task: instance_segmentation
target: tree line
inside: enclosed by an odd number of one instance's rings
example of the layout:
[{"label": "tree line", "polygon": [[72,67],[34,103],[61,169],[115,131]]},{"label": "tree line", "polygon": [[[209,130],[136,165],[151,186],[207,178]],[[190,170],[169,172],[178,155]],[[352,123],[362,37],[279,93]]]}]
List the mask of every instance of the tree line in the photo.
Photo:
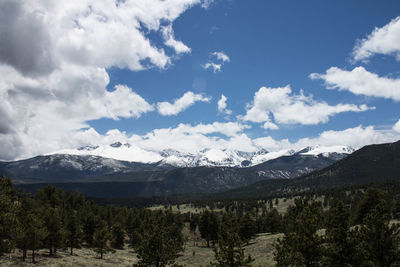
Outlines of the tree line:
[{"label": "tree line", "polygon": [[138,266],[165,266],[173,262],[183,248],[184,242],[181,232],[184,224],[182,215],[166,211],[152,211],[145,209],[126,208],[114,206],[101,206],[91,201],[86,200],[83,195],[77,192],[64,192],[52,186],[43,187],[32,197],[22,191],[14,190],[11,180],[0,177],[0,255],[19,249],[23,262],[30,251],[31,261],[35,262],[36,251],[40,249],[47,249],[50,256],[56,254],[60,249],[67,250],[72,256],[75,249],[84,246],[93,249],[101,259],[105,253],[113,252],[117,249],[122,249],[127,242],[135,250],[139,259]]},{"label": "tree line", "polygon": [[275,206],[286,199],[271,198],[263,200],[251,200],[219,201],[198,213],[174,213],[167,204],[164,210],[152,210],[144,208],[132,208],[110,205],[104,206],[87,199],[79,192],[65,192],[52,186],[42,187],[33,197],[20,190],[15,190],[10,180],[0,177],[0,255],[16,250],[21,251],[21,257],[24,262],[29,252],[33,263],[38,249],[47,249],[50,255],[55,254],[61,249],[66,250],[72,255],[75,249],[83,246],[94,250],[101,259],[105,253],[111,253],[128,245],[135,251],[139,260],[136,266],[179,266],[174,262],[184,249],[186,240],[182,233],[183,228],[187,227],[193,237],[199,234],[204,243],[213,249],[215,258],[208,266],[251,266],[255,258],[245,253],[245,248],[258,233],[284,233],[275,245],[275,260],[278,266],[393,266],[399,263],[400,226],[390,222],[397,210],[397,200],[394,195],[378,189],[363,189],[326,191],[323,195],[314,192],[297,196],[285,214],[280,214]]},{"label": "tree line", "polygon": [[333,200],[328,210],[324,212],[320,205],[306,198],[296,199],[294,206],[289,207],[284,219],[283,238],[279,239],[276,245],[275,259],[278,266],[382,266],[398,266],[400,262],[400,224],[391,223],[392,215],[392,203],[388,202],[384,192],[370,187],[363,195],[355,210],[352,214],[349,208],[342,201],[337,199]]},{"label": "tree line", "polygon": [[39,249],[47,249],[50,256],[56,254],[61,250],[68,251],[70,255],[74,255],[75,249],[84,247],[93,249],[101,260],[105,253],[111,253],[118,249],[123,249],[126,244],[133,249],[139,259],[136,266],[178,266],[175,262],[176,258],[183,252],[186,240],[181,232],[186,225],[192,231],[199,232],[209,245],[213,247],[215,254],[215,260],[209,266],[247,266],[254,260],[245,254],[243,246],[255,235],[254,222],[250,213],[240,218],[230,211],[222,214],[206,210],[200,214],[188,214],[174,213],[171,209],[159,210],[152,210],[144,208],[129,208],[110,205],[102,206],[91,200],[86,200],[84,196],[78,192],[65,192],[50,185],[39,189],[35,195],[31,196],[20,190],[15,190],[10,179],[0,177],[0,256],[18,250],[21,254],[22,261],[26,261],[29,254],[32,262],[36,262],[35,257]]}]

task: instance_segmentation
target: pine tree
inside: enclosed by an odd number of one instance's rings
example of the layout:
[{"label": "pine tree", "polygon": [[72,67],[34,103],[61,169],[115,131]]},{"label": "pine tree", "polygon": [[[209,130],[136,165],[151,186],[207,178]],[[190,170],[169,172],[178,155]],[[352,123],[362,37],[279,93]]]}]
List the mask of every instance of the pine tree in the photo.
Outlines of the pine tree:
[{"label": "pine tree", "polygon": [[10,179],[7,179],[0,176],[0,256],[5,253],[9,253],[15,246],[16,228],[16,213],[17,211],[16,206],[13,201],[14,190]]},{"label": "pine tree", "polygon": [[391,215],[383,201],[366,214],[362,224],[358,229],[358,247],[362,265],[369,266],[376,266],[380,267],[387,266],[392,266],[395,264],[400,264],[400,224],[390,224]]},{"label": "pine tree", "polygon": [[200,216],[199,218],[198,214],[192,214],[190,219],[190,223],[189,228],[190,228],[190,232],[192,235],[194,241],[194,245],[196,245],[196,230],[200,222]]},{"label": "pine tree", "polygon": [[327,214],[326,225],[325,239],[326,245],[324,256],[324,265],[329,266],[338,266],[342,267],[354,265],[356,262],[354,261],[355,253],[354,247],[356,246],[354,235],[350,230],[349,218],[350,216],[348,209],[344,206],[343,202],[336,200],[330,208]]},{"label": "pine tree", "polygon": [[272,209],[266,214],[264,223],[266,232],[272,233],[276,233],[281,230],[281,224],[282,224],[281,220],[282,220],[281,216],[275,208],[273,209]]},{"label": "pine tree", "polygon": [[56,252],[58,248],[62,246],[62,242],[64,238],[64,231],[62,227],[62,222],[61,217],[57,208],[51,208],[51,207],[46,205],[46,206],[43,213],[44,225],[48,234],[44,241],[45,246],[49,249],[49,254],[51,255]]},{"label": "pine tree", "polygon": [[277,262],[277,266],[303,266],[310,267],[318,264],[321,258],[322,248],[322,237],[318,235],[317,230],[320,229],[322,217],[321,210],[314,202],[310,204],[305,200],[298,200],[293,208],[289,209],[287,216],[288,217],[287,226],[283,239],[279,239],[275,245],[275,259]]},{"label": "pine tree", "polygon": [[244,242],[240,237],[239,233],[240,229],[240,225],[239,221],[236,216],[232,213],[225,213],[221,225],[221,230],[219,234],[218,241],[218,245],[213,248],[215,255],[216,262],[209,263],[211,266],[220,267],[246,267],[251,266],[251,264],[254,260],[249,254],[246,258],[243,246]]},{"label": "pine tree", "polygon": [[173,264],[181,251],[183,251],[183,237],[181,232],[182,226],[175,223],[167,223],[167,216],[161,213],[160,214],[150,215],[142,225],[141,229],[135,249],[136,253],[138,254],[139,262],[134,266],[147,266],[162,267]]},{"label": "pine tree", "polygon": [[199,229],[202,238],[206,239],[207,243],[207,246],[210,247],[210,241],[214,244],[215,244],[218,238],[218,234],[219,226],[218,217],[216,213],[205,210],[202,215],[200,220]]},{"label": "pine tree", "polygon": [[128,216],[126,224],[127,224],[126,231],[128,235],[129,239],[129,243],[131,247],[135,247],[137,245],[139,233],[139,229],[141,228],[141,224],[140,215],[135,212],[131,211]]},{"label": "pine tree", "polygon": [[100,259],[103,259],[103,254],[109,252],[115,252],[115,250],[111,249],[108,245],[108,241],[110,241],[112,237],[111,233],[108,230],[105,222],[101,220],[99,228],[95,231],[93,243],[96,249],[94,250],[100,255]]},{"label": "pine tree", "polygon": [[91,206],[85,206],[82,213],[81,217],[82,227],[83,236],[82,237],[88,246],[92,246],[93,244],[94,233],[99,226],[100,217],[94,214],[90,207]]},{"label": "pine tree", "polygon": [[113,248],[122,249],[124,245],[125,236],[125,232],[121,224],[120,223],[116,223],[112,228],[112,244]]},{"label": "pine tree", "polygon": [[43,211],[35,200],[25,195],[23,199],[21,199],[21,204],[18,215],[18,226],[17,243],[18,247],[23,250],[23,261],[26,257],[26,252],[28,249],[32,251],[32,263],[35,263],[35,253],[37,249],[41,248],[44,241],[48,234],[44,225],[42,218]]},{"label": "pine tree", "polygon": [[352,219],[352,223],[355,224],[361,224],[368,213],[376,207],[377,206],[382,204],[385,209],[385,213],[389,213],[389,203],[385,203],[385,193],[382,191],[378,189],[374,188],[368,188],[364,195],[357,205],[357,207]]},{"label": "pine tree", "polygon": [[76,215],[74,210],[70,210],[66,213],[68,214],[66,220],[65,225],[66,223],[65,231],[66,229],[66,243],[69,248],[70,246],[70,255],[73,255],[73,248],[80,248],[82,233],[80,224],[77,215]]},{"label": "pine tree", "polygon": [[246,212],[244,216],[240,219],[239,226],[240,224],[239,233],[241,240],[249,244],[249,241],[255,236],[256,228],[255,222],[251,216],[249,212]]},{"label": "pine tree", "polygon": [[64,194],[61,190],[52,185],[47,186],[39,189],[35,195],[35,199],[39,201],[42,205],[47,205],[51,207],[51,208],[55,208],[61,205],[61,200]]}]

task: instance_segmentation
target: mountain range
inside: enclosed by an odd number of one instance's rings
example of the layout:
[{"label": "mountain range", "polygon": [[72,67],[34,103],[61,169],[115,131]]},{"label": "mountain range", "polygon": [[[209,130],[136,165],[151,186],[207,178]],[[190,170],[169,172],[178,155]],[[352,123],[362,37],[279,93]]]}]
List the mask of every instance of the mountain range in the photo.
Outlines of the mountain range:
[{"label": "mountain range", "polygon": [[[218,151],[226,154],[234,155],[234,160],[226,160],[225,156],[210,158],[205,156],[208,152],[217,153],[211,150],[203,151],[196,155],[169,150],[160,152],[161,160],[149,163],[125,161],[97,156],[89,155],[100,148],[79,149],[81,155],[72,154],[57,154],[45,155],[23,160],[10,162],[0,162],[0,174],[12,178],[15,184],[29,184],[30,188],[48,183],[55,184],[67,190],[76,189],[90,196],[103,197],[120,197],[153,196],[194,193],[215,193],[249,185],[256,182],[269,179],[291,179],[328,166],[345,157],[353,150],[346,147],[309,147],[296,151],[287,151],[269,154],[266,150],[251,153],[236,151]],[[116,151],[124,145],[112,144],[110,151]],[[260,157],[272,158],[259,164],[255,164]],[[171,157],[174,157],[174,161],[170,161]],[[183,162],[187,163],[181,168]]]},{"label": "mountain range", "polygon": [[296,178],[288,180],[287,179],[269,180],[260,181],[247,186],[223,192],[220,196],[232,198],[249,197],[258,197],[268,195],[281,194],[287,192],[295,193],[310,190],[319,190],[345,186],[362,185],[373,183],[377,184],[392,180],[400,181],[400,141],[391,143],[366,146],[356,151],[345,158],[319,170],[314,171]]},{"label": "mountain range", "polygon": [[122,161],[127,161],[140,163],[163,165],[178,167],[222,166],[225,167],[244,167],[253,166],[281,156],[288,156],[297,154],[308,155],[322,155],[328,157],[338,154],[343,155],[352,153],[354,149],[347,146],[316,146],[303,148],[299,150],[291,149],[285,149],[272,152],[262,149],[252,152],[224,149],[204,149],[200,151],[192,152],[179,151],[172,149],[160,150],[162,151],[147,150],[134,146],[128,143],[115,142],[108,145],[93,145],[81,147],[74,149],[61,150],[51,154],[87,155],[104,157]]}]

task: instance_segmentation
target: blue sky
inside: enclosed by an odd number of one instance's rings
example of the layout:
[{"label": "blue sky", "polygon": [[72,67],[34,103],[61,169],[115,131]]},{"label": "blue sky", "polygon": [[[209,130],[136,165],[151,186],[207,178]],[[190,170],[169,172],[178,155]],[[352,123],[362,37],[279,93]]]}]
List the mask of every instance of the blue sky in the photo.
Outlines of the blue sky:
[{"label": "blue sky", "polygon": [[[254,123],[248,133],[257,137],[269,134],[276,138],[288,138],[292,140],[317,134],[326,129],[340,130],[360,125],[374,125],[384,128],[391,127],[400,117],[400,109],[398,103],[388,100],[355,96],[351,93],[326,90],[322,81],[312,81],[308,74],[316,72],[321,73],[332,66],[348,69],[361,65],[378,74],[399,77],[399,63],[390,56],[376,56],[368,64],[354,64],[350,62],[351,53],[358,39],[366,37],[376,27],[382,27],[400,14],[400,4],[396,1],[389,1],[383,5],[380,1],[351,2],[347,1],[216,1],[206,10],[196,6],[182,14],[173,24],[176,38],[182,41],[191,48],[191,53],[180,56],[165,70],[154,68],[145,71],[133,72],[116,68],[109,70],[111,79],[110,88],[115,84],[123,83],[129,86],[146,99],[153,102],[166,101],[180,97],[189,90],[212,97],[211,103],[198,103],[175,116],[161,116],[157,113],[149,113],[137,119],[133,118],[120,120],[102,119],[89,123],[97,130],[104,133],[113,128],[140,134],[144,134],[156,128],[175,127],[180,123],[211,123],[215,121],[233,121],[237,115],[245,114],[245,105],[251,102],[255,92],[262,86],[278,87],[290,84],[294,93],[303,88],[305,94],[312,94],[318,100],[324,100],[330,104],[347,103],[361,104],[365,102],[378,108],[364,113],[349,112],[333,116],[329,122],[316,125],[283,125],[279,131],[266,131]],[[221,72],[214,73],[201,67],[209,60],[209,54],[215,51],[222,51],[229,56],[230,62],[223,65]],[[222,93],[228,98],[227,105],[234,112],[228,118],[217,111],[217,103]]]},{"label": "blue sky", "polygon": [[[0,130],[0,143],[8,149],[0,155],[0,159],[15,159],[98,142],[103,143],[124,139],[144,149],[166,149],[169,145],[160,145],[166,136],[156,134],[158,129],[169,129],[168,135],[176,135],[178,140],[168,137],[172,147],[179,139],[179,134],[196,136],[187,140],[189,148],[200,149],[217,143],[220,148],[244,148],[236,143],[249,144],[249,150],[264,148],[273,150],[294,146],[322,144],[327,145],[343,144],[358,147],[366,144],[398,140],[400,129],[400,61],[400,5],[400,1],[316,1],[260,1],[218,0],[140,1],[117,4],[111,0],[97,2],[86,0],[79,3],[61,2],[54,6],[42,1],[4,1],[2,11],[16,16],[3,16],[2,24],[8,26],[1,30],[0,69],[3,78],[1,87],[3,107],[0,111],[4,118]],[[226,108],[218,110],[218,104],[222,94],[226,97]],[[181,100],[183,107],[179,108],[173,102],[186,94],[192,94]],[[24,30],[19,37],[9,33],[19,27]],[[199,125],[214,128],[210,130],[192,130]],[[228,134],[219,128],[237,127]],[[177,130],[181,123],[191,129],[183,131]],[[28,30],[31,25],[36,25],[32,31]],[[349,138],[358,134],[360,138]]]}]

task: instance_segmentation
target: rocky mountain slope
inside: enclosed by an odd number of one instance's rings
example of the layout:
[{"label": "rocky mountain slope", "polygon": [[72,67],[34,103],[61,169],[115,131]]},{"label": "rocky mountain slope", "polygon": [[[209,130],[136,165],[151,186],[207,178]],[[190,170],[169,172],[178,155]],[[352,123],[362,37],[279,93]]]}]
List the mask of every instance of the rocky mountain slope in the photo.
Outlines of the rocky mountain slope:
[{"label": "rocky mountain slope", "polygon": [[393,143],[366,146],[358,150],[341,160],[340,160],[329,166],[309,173],[294,179],[288,180],[266,180],[254,183],[248,186],[223,193],[226,196],[232,197],[259,196],[284,192],[291,192],[315,189],[326,189],[336,187],[351,185],[362,185],[372,183],[379,183],[391,180],[396,180],[400,179],[400,141]]},{"label": "rocky mountain slope", "polygon": [[[290,156],[284,156],[250,167],[243,168],[227,167],[210,167],[204,166],[167,169],[161,170],[157,168],[166,168],[165,166],[153,165],[146,170],[126,171],[128,162],[113,164],[105,170],[117,169],[117,165],[120,172],[99,174],[96,167],[94,172],[90,172],[90,168],[85,168],[81,173],[77,170],[66,173],[64,168],[57,169],[61,164],[56,164],[57,168],[50,169],[44,164],[38,165],[43,168],[41,174],[38,169],[25,173],[21,165],[15,165],[16,169],[6,168],[0,164],[0,171],[6,169],[15,183],[24,184],[29,184],[46,183],[56,184],[66,190],[79,190],[88,196],[99,197],[126,197],[149,196],[159,196],[176,194],[209,193],[225,191],[268,179],[289,179],[327,166],[333,163],[338,159],[323,156],[319,156],[295,154]],[[55,156],[46,156],[45,162],[52,162],[48,159]],[[28,185],[24,188],[34,188],[36,185]],[[75,163],[68,163],[69,166],[75,166]],[[82,157],[68,155],[67,158],[76,157]],[[59,155],[61,158],[66,155]]]},{"label": "rocky mountain slope", "polygon": [[270,152],[264,149],[251,152],[223,149],[205,149],[195,152],[187,152],[170,149],[159,151],[145,150],[126,143],[116,142],[109,145],[101,146],[87,146],[76,149],[71,149],[59,151],[52,154],[88,155],[97,156],[119,160],[150,164],[157,164],[158,166],[193,167],[207,166],[242,167],[254,166],[261,163],[283,156],[288,156],[297,154],[317,156],[320,155],[326,157],[333,157],[337,156],[342,157],[353,152],[353,148],[345,146],[321,146],[309,147],[298,150],[288,149]]}]

